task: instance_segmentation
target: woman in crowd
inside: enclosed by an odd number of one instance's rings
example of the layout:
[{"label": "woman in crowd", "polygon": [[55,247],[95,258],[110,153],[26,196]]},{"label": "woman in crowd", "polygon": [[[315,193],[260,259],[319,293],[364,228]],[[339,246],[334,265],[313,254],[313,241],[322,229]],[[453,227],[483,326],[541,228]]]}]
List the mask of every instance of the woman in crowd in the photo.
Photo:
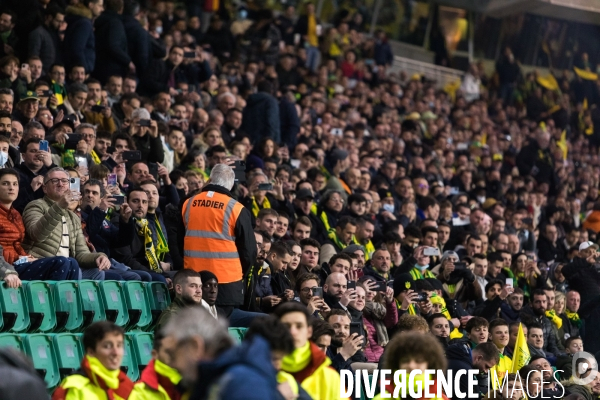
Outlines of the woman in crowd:
[{"label": "woman in crowd", "polygon": [[367,343],[364,352],[368,362],[378,362],[383,353],[384,349],[389,344],[389,337],[387,329],[395,326],[398,321],[398,315],[394,297],[394,292],[391,287],[387,287],[386,292],[378,292],[367,288],[367,282],[375,280],[365,276],[360,285],[361,289],[366,292],[366,303],[363,310],[363,323],[366,329],[366,336]]}]

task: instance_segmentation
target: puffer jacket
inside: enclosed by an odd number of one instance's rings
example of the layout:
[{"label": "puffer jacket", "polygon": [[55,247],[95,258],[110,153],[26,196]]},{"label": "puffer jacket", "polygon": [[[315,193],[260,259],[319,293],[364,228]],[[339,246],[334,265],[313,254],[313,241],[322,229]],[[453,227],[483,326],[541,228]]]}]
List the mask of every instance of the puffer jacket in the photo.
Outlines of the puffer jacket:
[{"label": "puffer jacket", "polygon": [[97,268],[96,259],[106,254],[102,253],[90,253],[83,234],[79,217],[71,211],[63,209],[54,201],[46,197],[30,202],[26,207],[23,214],[23,219],[26,230],[26,235],[23,245],[25,251],[37,258],[54,257],[58,253],[62,236],[62,216],[66,218],[69,234],[69,255],[76,259],[82,269]]}]

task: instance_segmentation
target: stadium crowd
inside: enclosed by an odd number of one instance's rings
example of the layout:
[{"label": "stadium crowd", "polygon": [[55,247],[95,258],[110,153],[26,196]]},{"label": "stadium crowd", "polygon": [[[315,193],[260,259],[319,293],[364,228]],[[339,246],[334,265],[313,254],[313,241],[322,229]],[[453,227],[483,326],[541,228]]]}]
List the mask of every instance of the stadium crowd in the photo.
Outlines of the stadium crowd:
[{"label": "stadium crowd", "polygon": [[[153,359],[134,385],[121,370],[124,331],[110,321],[95,322],[84,332],[81,370],[63,380],[52,399],[340,399],[340,371],[388,369],[478,369],[477,398],[511,399],[547,398],[600,399],[600,377],[589,357],[587,371],[572,368],[576,352],[600,355],[600,269],[597,236],[600,226],[597,85],[567,73],[556,78],[560,87],[550,91],[535,74],[524,75],[508,47],[489,77],[480,65],[471,65],[460,87],[443,89],[423,76],[392,72],[393,55],[385,33],[367,36],[361,13],[342,12],[323,26],[310,2],[278,12],[207,2],[141,2],[130,0],[5,0],[0,11],[0,279],[12,289],[29,280],[135,280],[164,282],[173,293],[173,302],[161,315],[154,337]],[[13,363],[13,377],[0,386],[20,389],[19,398],[35,398],[36,381],[20,363]],[[518,391],[488,390],[487,372],[492,370]],[[512,357],[525,347],[531,356],[516,377]],[[243,343],[234,345],[226,326],[249,328]],[[596,374],[591,383],[579,384],[577,379]],[[521,331],[528,345],[515,348]]]}]

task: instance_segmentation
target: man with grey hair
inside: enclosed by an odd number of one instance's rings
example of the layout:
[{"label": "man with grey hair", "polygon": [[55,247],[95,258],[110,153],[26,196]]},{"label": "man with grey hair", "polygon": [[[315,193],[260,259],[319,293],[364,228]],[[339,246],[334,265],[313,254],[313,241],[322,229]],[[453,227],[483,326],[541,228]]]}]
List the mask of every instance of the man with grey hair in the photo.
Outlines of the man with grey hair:
[{"label": "man with grey hair", "polygon": [[162,331],[172,347],[172,365],[182,375],[182,383],[187,390],[191,390],[198,377],[198,363],[202,361],[210,361],[218,357],[225,351],[234,345],[233,340],[223,322],[215,320],[203,307],[187,307],[171,317]]},{"label": "man with grey hair", "polygon": [[216,164],[212,169],[209,180],[200,193],[190,198],[184,203],[182,211],[182,223],[177,236],[184,239],[179,243],[180,251],[184,256],[184,268],[200,271],[210,271],[217,277],[219,287],[216,305],[224,309],[228,315],[244,303],[244,289],[243,278],[252,266],[257,256],[257,248],[253,230],[250,211],[233,198],[231,191],[234,185],[235,173],[230,166],[223,164]]}]

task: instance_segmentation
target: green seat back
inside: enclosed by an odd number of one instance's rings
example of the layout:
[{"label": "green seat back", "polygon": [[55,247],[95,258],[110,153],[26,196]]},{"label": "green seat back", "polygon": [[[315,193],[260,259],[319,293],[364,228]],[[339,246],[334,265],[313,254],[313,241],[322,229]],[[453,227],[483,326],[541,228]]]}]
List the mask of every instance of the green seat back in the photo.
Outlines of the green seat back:
[{"label": "green seat back", "polygon": [[63,378],[73,373],[80,368],[81,363],[84,353],[83,351],[82,336],[70,333],[52,334],[52,342],[56,356],[57,362],[62,379]]},{"label": "green seat back", "polygon": [[123,286],[121,281],[101,281],[100,286],[101,292],[107,319],[124,328],[129,324],[129,318],[127,303],[123,291]]},{"label": "green seat back", "polygon": [[84,320],[82,302],[77,281],[55,281],[53,292],[57,311],[61,311],[69,313],[64,329],[69,332],[76,332],[84,328],[83,324]]},{"label": "green seat back", "polygon": [[11,347],[15,349],[20,351],[24,351],[24,339],[20,334],[4,333],[0,335],[0,348],[5,347]]},{"label": "green seat back", "polygon": [[229,328],[229,333],[234,339],[237,343],[241,343],[242,342],[247,330],[247,328]]},{"label": "green seat back", "polygon": [[147,298],[144,283],[140,281],[128,281],[124,283],[127,306],[129,310],[139,310],[140,316],[137,321],[130,321],[130,329],[144,329],[152,324],[152,315],[149,302]]},{"label": "green seat back", "polygon": [[0,311],[4,318],[4,313],[12,313],[16,314],[16,319],[12,328],[8,327],[5,322],[3,330],[7,330],[14,333],[22,333],[27,331],[30,325],[30,318],[24,289],[22,286],[18,288],[8,288],[4,282],[0,282]]},{"label": "green seat back", "polygon": [[37,313],[36,317],[32,317],[32,329],[36,318],[41,318],[41,324],[38,320],[36,324],[40,325],[34,330],[37,332],[48,333],[55,329],[57,322],[55,303],[54,302],[52,292],[52,286],[50,283],[43,281],[29,281],[24,283],[24,288],[30,313]]},{"label": "green seat back", "polygon": [[161,311],[165,309],[170,305],[171,301],[169,293],[167,287],[164,283],[160,282],[145,282],[145,286],[148,299],[152,310],[156,310]]},{"label": "green seat back", "polygon": [[153,334],[146,332],[131,332],[127,334],[132,340],[132,342],[135,352],[137,365],[141,372],[150,361],[152,357],[153,341]]},{"label": "green seat back", "polygon": [[49,389],[56,387],[60,382],[60,375],[52,340],[52,335],[51,335],[37,333],[25,335],[25,352],[32,360],[35,369],[42,373],[47,386]]},{"label": "green seat back", "polygon": [[125,367],[127,376],[134,382],[138,380],[140,372],[136,358],[135,348],[133,344],[133,338],[129,335],[125,335],[124,344],[124,354],[122,362],[122,367]]},{"label": "green seat back", "polygon": [[91,322],[106,320],[106,316],[104,308],[104,303],[102,300],[102,291],[100,286],[100,282],[91,280],[81,280],[79,283],[79,289],[82,300],[83,310],[89,312],[93,312],[93,317]]}]

